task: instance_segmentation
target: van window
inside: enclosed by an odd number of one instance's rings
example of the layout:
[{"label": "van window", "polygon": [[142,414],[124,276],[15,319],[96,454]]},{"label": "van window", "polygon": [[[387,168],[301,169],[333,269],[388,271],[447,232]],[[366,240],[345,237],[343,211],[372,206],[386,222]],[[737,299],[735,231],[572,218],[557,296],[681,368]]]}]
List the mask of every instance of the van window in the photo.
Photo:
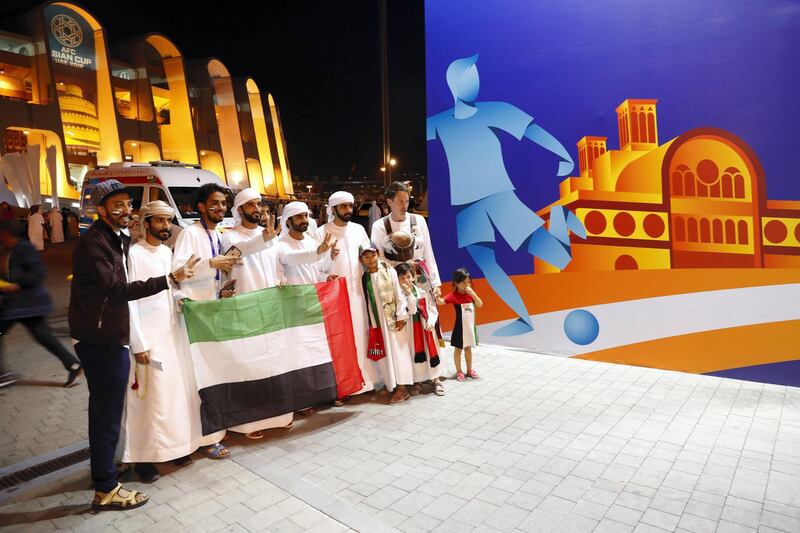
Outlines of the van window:
[{"label": "van window", "polygon": [[[183,219],[199,219],[200,217],[196,207],[198,191],[198,187],[168,187],[175,203],[175,206]],[[232,195],[229,191],[227,195],[227,208],[225,217],[232,217],[231,208],[233,204],[233,199]]]},{"label": "van window", "polygon": [[[90,216],[97,214],[92,194],[95,184],[90,185],[84,185],[82,193],[83,197],[82,207],[85,215]],[[141,207],[143,194],[143,187],[126,185],[130,193],[133,211],[138,212]]]},{"label": "van window", "polygon": [[149,190],[149,201],[151,202],[160,200],[168,204],[170,203],[166,193],[163,188],[155,187],[151,186]]}]

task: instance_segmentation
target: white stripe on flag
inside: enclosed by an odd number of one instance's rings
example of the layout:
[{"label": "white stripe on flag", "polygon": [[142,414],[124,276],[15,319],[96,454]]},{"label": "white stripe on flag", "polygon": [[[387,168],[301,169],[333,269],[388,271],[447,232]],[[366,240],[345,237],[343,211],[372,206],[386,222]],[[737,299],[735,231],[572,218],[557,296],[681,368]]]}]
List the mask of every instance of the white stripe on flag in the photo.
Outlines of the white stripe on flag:
[{"label": "white stripe on flag", "polygon": [[292,371],[332,362],[324,323],[290,328],[254,337],[218,342],[199,342],[191,345],[191,349],[198,389],[224,383],[233,383],[257,380],[279,375]]}]

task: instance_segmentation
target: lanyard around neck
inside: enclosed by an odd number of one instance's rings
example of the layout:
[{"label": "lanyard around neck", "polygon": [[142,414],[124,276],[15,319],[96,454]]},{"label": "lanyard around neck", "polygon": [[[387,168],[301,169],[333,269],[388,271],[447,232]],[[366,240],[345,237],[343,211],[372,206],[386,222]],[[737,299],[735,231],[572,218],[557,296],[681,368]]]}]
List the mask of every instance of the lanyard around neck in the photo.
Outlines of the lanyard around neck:
[{"label": "lanyard around neck", "polygon": [[[208,238],[212,254],[212,258],[219,254],[220,252],[221,245],[219,241],[219,237],[217,237],[217,246],[215,247],[210,231],[204,219],[201,216],[200,221],[205,231]],[[221,279],[221,275],[219,270],[216,270],[215,278],[218,283]]]}]

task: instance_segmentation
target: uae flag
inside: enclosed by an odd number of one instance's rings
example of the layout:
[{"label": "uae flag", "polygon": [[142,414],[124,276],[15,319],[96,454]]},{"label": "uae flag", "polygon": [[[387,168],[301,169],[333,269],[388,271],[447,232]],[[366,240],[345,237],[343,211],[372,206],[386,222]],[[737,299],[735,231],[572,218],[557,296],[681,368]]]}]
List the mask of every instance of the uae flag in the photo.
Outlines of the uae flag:
[{"label": "uae flag", "polygon": [[333,281],[311,285],[275,287],[226,299],[207,301],[187,301],[183,310],[201,404],[202,431],[204,435],[226,428],[291,412],[334,400],[358,392],[363,387],[363,379],[358,365],[346,281],[342,278]]}]

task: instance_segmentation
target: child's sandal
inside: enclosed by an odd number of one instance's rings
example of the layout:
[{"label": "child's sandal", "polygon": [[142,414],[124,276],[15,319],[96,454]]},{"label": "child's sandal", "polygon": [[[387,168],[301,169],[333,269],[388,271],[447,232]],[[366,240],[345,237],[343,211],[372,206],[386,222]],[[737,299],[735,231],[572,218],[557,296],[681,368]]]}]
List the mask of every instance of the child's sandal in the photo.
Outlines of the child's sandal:
[{"label": "child's sandal", "polygon": [[465,375],[463,372],[458,372],[456,376],[456,380],[460,382],[464,382],[466,380]]},{"label": "child's sandal", "polygon": [[475,370],[473,369],[474,370],[469,370],[466,375],[468,377],[474,379],[479,379],[479,376]]}]

